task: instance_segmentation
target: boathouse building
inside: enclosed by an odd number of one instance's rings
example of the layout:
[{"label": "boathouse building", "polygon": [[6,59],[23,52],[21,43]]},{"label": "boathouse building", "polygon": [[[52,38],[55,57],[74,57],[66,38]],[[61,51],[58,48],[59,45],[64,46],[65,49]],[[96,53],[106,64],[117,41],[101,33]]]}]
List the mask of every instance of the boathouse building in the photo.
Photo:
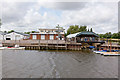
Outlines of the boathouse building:
[{"label": "boathouse building", "polygon": [[4,40],[21,40],[28,39],[29,38],[29,34],[26,34],[18,32],[10,32],[12,33],[8,33],[4,35]]},{"label": "boathouse building", "polygon": [[64,40],[64,29],[58,29],[60,30],[56,29],[39,29],[39,32],[37,33],[30,33],[30,39],[35,40]]},{"label": "boathouse building", "polygon": [[74,41],[78,43],[81,42],[91,42],[95,41],[93,42],[98,41],[98,37],[99,37],[96,33],[92,32],[84,31],[86,32],[80,32],[73,34],[68,35],[67,37],[69,41]]}]

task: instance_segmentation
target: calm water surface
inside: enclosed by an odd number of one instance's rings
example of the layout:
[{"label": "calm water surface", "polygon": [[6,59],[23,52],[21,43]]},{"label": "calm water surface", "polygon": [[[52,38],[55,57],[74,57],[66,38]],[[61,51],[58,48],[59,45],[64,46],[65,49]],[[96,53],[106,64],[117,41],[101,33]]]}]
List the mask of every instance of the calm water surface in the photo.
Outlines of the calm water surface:
[{"label": "calm water surface", "polygon": [[5,78],[117,78],[118,76],[118,56],[102,56],[99,54],[92,53],[91,51],[44,51],[26,50],[3,50],[2,53],[2,77]]}]

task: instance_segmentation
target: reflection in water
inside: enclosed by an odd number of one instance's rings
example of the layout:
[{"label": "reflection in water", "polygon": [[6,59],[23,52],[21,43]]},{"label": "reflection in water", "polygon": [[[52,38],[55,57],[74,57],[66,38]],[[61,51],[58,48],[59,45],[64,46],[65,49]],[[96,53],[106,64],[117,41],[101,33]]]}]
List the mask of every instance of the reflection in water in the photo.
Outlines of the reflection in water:
[{"label": "reflection in water", "polygon": [[3,50],[2,53],[2,70],[3,68],[2,74],[3,78],[41,78],[117,78],[118,74],[118,56],[102,56],[98,54],[95,54],[88,50],[80,51],[39,51],[31,50],[33,51],[27,50]]}]

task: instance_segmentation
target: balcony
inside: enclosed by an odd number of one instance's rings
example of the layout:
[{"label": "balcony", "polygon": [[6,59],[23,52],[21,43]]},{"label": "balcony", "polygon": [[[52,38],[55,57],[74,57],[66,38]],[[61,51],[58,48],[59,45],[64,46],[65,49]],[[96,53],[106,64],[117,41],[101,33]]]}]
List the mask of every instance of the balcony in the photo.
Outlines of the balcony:
[{"label": "balcony", "polygon": [[75,41],[78,43],[105,43],[105,41],[95,40],[81,40],[79,39]]}]

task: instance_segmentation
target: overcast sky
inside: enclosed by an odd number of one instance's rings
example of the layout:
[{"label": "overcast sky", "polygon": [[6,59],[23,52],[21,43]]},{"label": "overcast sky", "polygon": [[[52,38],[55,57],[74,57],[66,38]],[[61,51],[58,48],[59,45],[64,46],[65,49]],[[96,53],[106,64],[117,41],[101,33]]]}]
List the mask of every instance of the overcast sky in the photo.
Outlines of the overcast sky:
[{"label": "overcast sky", "polygon": [[95,1],[89,2],[39,2],[17,2],[13,1],[9,2],[5,1],[4,2],[0,2],[1,3],[0,5],[2,10],[2,14],[0,17],[2,17],[2,30],[4,30],[8,31],[14,29],[12,30],[23,32],[28,31],[37,30],[40,28],[56,28],[54,27],[58,24],[67,30],[68,29],[70,25],[87,25],[89,29],[90,28],[93,28],[93,32],[94,31],[97,33],[103,33],[110,32],[114,33],[118,31],[118,3],[116,2],[93,2]]}]

